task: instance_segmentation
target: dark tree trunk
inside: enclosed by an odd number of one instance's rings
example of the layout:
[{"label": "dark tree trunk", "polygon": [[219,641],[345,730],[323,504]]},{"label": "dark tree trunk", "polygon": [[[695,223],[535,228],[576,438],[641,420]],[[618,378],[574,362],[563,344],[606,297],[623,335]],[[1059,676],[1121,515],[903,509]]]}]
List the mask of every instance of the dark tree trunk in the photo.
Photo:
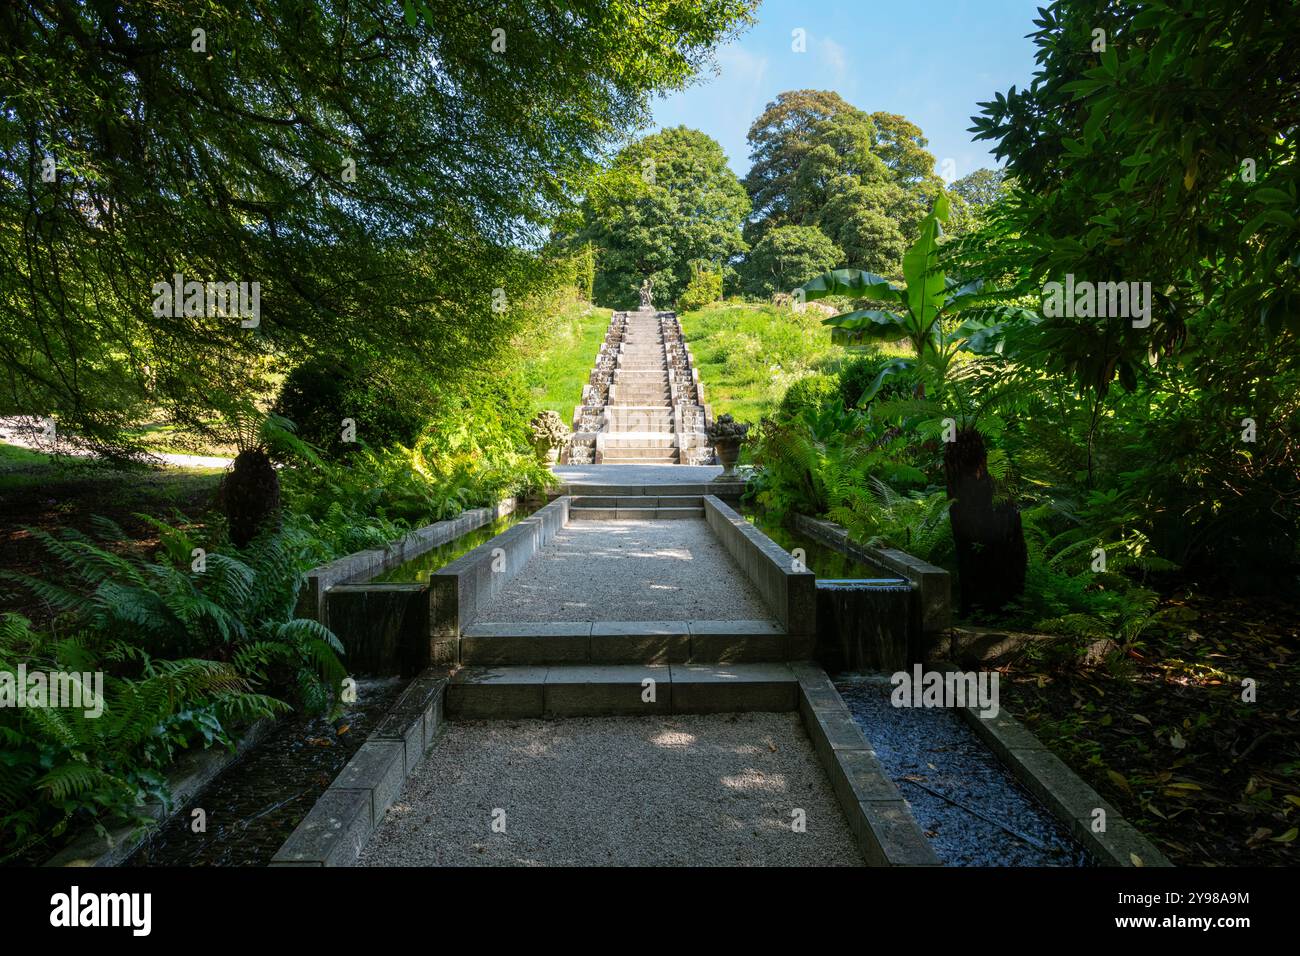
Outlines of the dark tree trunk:
[{"label": "dark tree trunk", "polygon": [[978,606],[988,610],[999,610],[1023,591],[1027,564],[1027,553],[1019,510],[1013,502],[994,504],[994,483],[987,470],[987,453],[982,435],[973,429],[963,429],[946,445],[944,460],[948,498],[952,501],[950,515],[960,577],[961,609],[963,614]]},{"label": "dark tree trunk", "polygon": [[231,470],[225,477],[221,490],[222,506],[227,519],[230,539],[238,548],[246,547],[258,533],[278,520],[280,504],[280,489],[277,472],[265,452],[254,449],[240,452],[235,459]]}]

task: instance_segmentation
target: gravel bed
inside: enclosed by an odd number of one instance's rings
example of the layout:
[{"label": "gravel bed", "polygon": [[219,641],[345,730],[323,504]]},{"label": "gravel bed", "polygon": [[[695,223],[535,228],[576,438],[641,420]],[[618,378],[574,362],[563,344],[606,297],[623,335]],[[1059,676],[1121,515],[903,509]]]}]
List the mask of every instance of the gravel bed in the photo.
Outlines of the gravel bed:
[{"label": "gravel bed", "polygon": [[948,708],[893,707],[889,699],[893,688],[885,675],[836,677],[835,682],[850,711],[885,768],[898,785],[940,860],[947,866],[1084,866],[1090,861],[1063,824],[1035,799],[962,720]]},{"label": "gravel bed", "polygon": [[583,520],[572,522],[532,557],[495,600],[479,611],[476,618],[492,622],[719,620],[771,619],[771,611],[704,520],[675,520]]},{"label": "gravel bed", "polygon": [[[797,715],[757,713],[736,715],[453,722],[415,773],[362,854],[362,866],[550,865],[723,866],[862,866],[854,841]],[[804,810],[807,829],[796,833],[794,809]],[[504,819],[504,832],[493,832],[494,810],[498,820]]]}]

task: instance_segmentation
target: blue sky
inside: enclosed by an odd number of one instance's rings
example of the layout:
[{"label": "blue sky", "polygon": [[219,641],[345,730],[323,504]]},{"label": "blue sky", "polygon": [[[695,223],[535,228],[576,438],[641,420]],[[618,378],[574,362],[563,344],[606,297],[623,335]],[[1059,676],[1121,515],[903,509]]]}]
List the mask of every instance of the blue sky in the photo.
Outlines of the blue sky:
[{"label": "blue sky", "polygon": [[[864,111],[901,113],[923,129],[941,174],[944,159],[953,159],[957,179],[983,166],[996,167],[987,142],[974,143],[967,130],[978,103],[1013,85],[1026,86],[1034,70],[1033,47],[1028,38],[1039,0],[766,0],[757,11],[758,22],[736,42],[717,51],[718,76],[703,75],[695,85],[656,103],[653,128],[684,125],[704,131],[721,143],[735,172],[742,177],[749,167],[746,133],[750,124],[779,92],[804,88],[833,90]],[[806,53],[792,52],[792,30],[806,30]]]}]

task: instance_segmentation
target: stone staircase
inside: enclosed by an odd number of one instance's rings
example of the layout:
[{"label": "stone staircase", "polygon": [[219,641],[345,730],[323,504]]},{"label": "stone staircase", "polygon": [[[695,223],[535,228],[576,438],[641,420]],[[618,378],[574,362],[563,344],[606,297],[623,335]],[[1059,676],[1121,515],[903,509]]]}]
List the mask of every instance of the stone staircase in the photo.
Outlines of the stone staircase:
[{"label": "stone staircase", "polygon": [[614,313],[587,385],[583,389],[582,402],[575,410],[572,426],[574,435],[561,460],[568,464],[712,464],[715,454],[708,444],[706,432],[710,414],[691,354],[683,339],[680,322],[675,313],[646,310]]}]

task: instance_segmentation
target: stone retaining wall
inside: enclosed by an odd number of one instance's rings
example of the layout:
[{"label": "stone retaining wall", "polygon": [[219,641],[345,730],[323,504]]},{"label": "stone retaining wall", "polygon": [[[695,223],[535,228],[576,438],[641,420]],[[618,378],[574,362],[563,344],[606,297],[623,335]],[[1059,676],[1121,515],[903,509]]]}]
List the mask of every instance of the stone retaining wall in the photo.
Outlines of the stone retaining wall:
[{"label": "stone retaining wall", "polygon": [[328,623],[325,593],[336,585],[364,582],[386,571],[514,511],[518,499],[510,498],[491,506],[467,510],[455,518],[424,526],[383,548],[357,552],[313,569],[306,574],[296,610],[297,615]]},{"label": "stone retaining wall", "polygon": [[459,661],[459,642],[462,631],[504,587],[534,554],[550,541],[568,523],[570,498],[562,496],[504,532],[431,575],[429,581],[430,662],[436,664],[453,664]]},{"label": "stone retaining wall", "polygon": [[345,866],[354,864],[371,834],[400,793],[408,775],[414,771],[437,736],[443,720],[446,679],[431,673],[413,680],[382,721],[291,834],[268,865],[275,867],[290,866],[303,867]]},{"label": "stone retaining wall", "polygon": [[917,592],[913,623],[921,635],[933,635],[948,628],[951,623],[951,576],[947,571],[899,550],[870,547],[851,541],[846,529],[830,521],[795,513],[792,524],[796,530],[840,552],[893,572],[911,582]]},{"label": "stone retaining wall", "polygon": [[814,573],[794,570],[794,558],[715,495],[710,494],[703,497],[705,518],[714,533],[749,578],[788,635],[788,659],[811,659],[815,647],[817,602]]},{"label": "stone retaining wall", "polygon": [[867,864],[874,866],[937,866],[941,864],[898,788],[883,768],[825,671],[814,663],[790,664],[798,684],[798,708],[804,725]]}]

